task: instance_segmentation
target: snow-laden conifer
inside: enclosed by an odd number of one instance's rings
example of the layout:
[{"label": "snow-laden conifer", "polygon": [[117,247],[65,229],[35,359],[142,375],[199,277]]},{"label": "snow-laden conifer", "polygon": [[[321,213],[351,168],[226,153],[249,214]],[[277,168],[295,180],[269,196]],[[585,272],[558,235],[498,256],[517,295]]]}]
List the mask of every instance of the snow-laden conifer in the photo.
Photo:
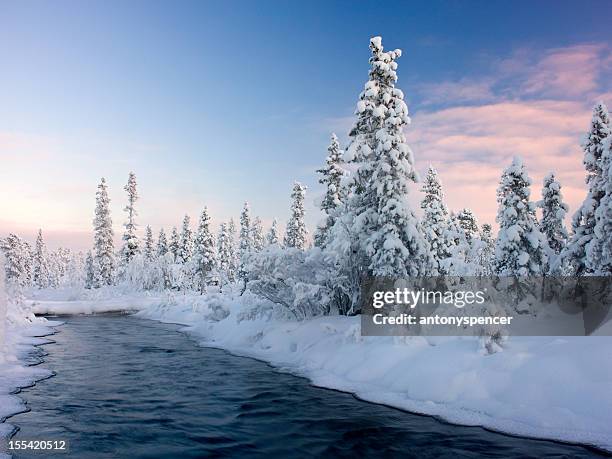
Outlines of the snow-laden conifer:
[{"label": "snow-laden conifer", "polygon": [[219,233],[217,240],[217,246],[218,268],[221,284],[225,284],[227,282],[233,282],[235,278],[235,275],[233,271],[234,267],[234,262],[233,258],[234,256],[231,245],[229,230],[229,223],[221,223]]},{"label": "snow-laden conifer", "polygon": [[156,249],[158,258],[159,257],[164,257],[169,250],[167,238],[165,232],[163,228],[161,228],[159,232],[158,240]]},{"label": "snow-laden conifer", "polygon": [[337,136],[333,132],[331,138],[331,142],[328,148],[328,154],[325,167],[316,171],[321,175],[318,182],[325,186],[325,194],[321,202],[320,207],[325,214],[325,221],[318,227],[314,237],[314,242],[316,246],[321,247],[325,246],[330,228],[334,225],[338,208],[342,203],[342,190],[341,181],[345,173],[342,167],[342,153]]},{"label": "snow-laden conifer", "polygon": [[565,246],[568,238],[568,233],[565,227],[564,219],[568,211],[568,206],[563,201],[560,184],[556,179],[554,173],[550,172],[544,179],[542,194],[542,200],[538,202],[538,206],[542,209],[542,218],[539,226],[541,231],[545,236],[549,246],[553,254],[558,255]]},{"label": "snow-laden conifer", "polygon": [[265,245],[265,240],[263,232],[263,225],[261,220],[258,216],[252,221],[251,233],[251,237],[253,245],[253,252],[260,252]]},{"label": "snow-laden conifer", "polygon": [[115,268],[115,260],[112,221],[109,208],[110,200],[108,196],[108,191],[105,179],[102,178],[96,194],[96,201],[95,216],[93,221],[94,231],[94,257],[101,285],[112,285],[114,282]]},{"label": "snow-laden conifer", "polygon": [[298,182],[295,181],[291,196],[292,200],[290,217],[287,224],[286,233],[284,239],[284,245],[287,247],[296,248],[302,250],[306,249],[306,243],[307,231],[304,219],[305,213],[304,206],[306,187]]},{"label": "snow-laden conifer", "polygon": [[216,261],[215,242],[210,227],[210,218],[206,206],[201,214],[194,244],[195,280],[196,285],[202,294],[206,290],[206,286],[215,267]]},{"label": "snow-laden conifer", "polygon": [[602,172],[600,186],[604,193],[595,212],[595,224],[591,241],[586,247],[587,267],[588,271],[599,276],[608,276],[612,275],[612,135],[609,135],[604,143],[604,147],[600,161]]},{"label": "snow-laden conifer", "polygon": [[99,281],[95,264],[95,261],[93,256],[91,250],[87,252],[87,255],[85,261],[85,289],[98,288],[99,286]]},{"label": "snow-laden conifer", "polygon": [[372,115],[377,124],[373,144],[374,158],[371,177],[365,184],[364,195],[372,198],[373,210],[372,219],[373,229],[368,237],[366,251],[370,257],[369,270],[376,276],[415,276],[428,274],[432,268],[432,263],[428,245],[422,234],[422,228],[407,199],[409,183],[418,182],[418,175],[413,166],[413,154],[406,141],[403,130],[410,122],[402,91],[394,87],[397,80],[397,66],[396,59],[401,56],[401,50],[384,52],[380,37],[376,37],[371,40],[372,57],[371,61],[374,86],[370,88],[372,95]]},{"label": "snow-laden conifer", "polygon": [[463,231],[465,236],[466,241],[471,245],[474,239],[478,237],[479,231],[478,223],[476,218],[471,209],[464,208],[457,214],[457,218],[459,225]]},{"label": "snow-laden conifer", "polygon": [[499,231],[495,249],[495,270],[501,276],[525,276],[545,274],[545,267],[547,263],[547,251],[546,240],[538,226],[535,213],[535,204],[530,201],[530,189],[531,181],[520,158],[515,157],[511,165],[504,170],[497,192],[498,209],[497,220],[499,227]]},{"label": "snow-laden conifer", "polygon": [[240,217],[239,251],[239,264],[238,277],[246,283],[247,277],[247,268],[248,258],[251,254],[253,250],[252,225],[249,206],[248,202],[245,202]]},{"label": "snow-laden conifer", "polygon": [[603,174],[601,157],[604,151],[604,141],[610,134],[610,117],[606,106],[602,103],[597,103],[593,109],[593,113],[589,131],[583,144],[584,157],[583,161],[586,171],[587,196],[581,206],[574,215],[572,221],[573,234],[562,253],[557,264],[569,266],[572,274],[581,275],[592,273],[587,256],[586,246],[590,243],[593,237],[596,220],[595,214],[605,193],[605,185],[602,181]]},{"label": "snow-laden conifer", "polygon": [[153,237],[153,233],[151,228],[148,224],[145,230],[144,251],[143,255],[144,255],[145,260],[150,261],[155,258],[155,245]]},{"label": "snow-laden conifer", "polygon": [[421,205],[423,212],[422,227],[425,238],[429,244],[435,270],[438,275],[449,275],[452,258],[455,242],[450,231],[448,210],[444,201],[444,195],[441,183],[437,172],[434,168],[430,166],[422,188],[424,195]]},{"label": "snow-laden conifer", "polygon": [[168,248],[168,251],[173,255],[175,262],[178,260],[179,253],[181,244],[181,240],[176,226],[174,226],[171,231],[170,240]]},{"label": "snow-laden conifer", "polygon": [[49,278],[48,255],[41,229],[39,229],[36,241],[33,263],[33,281],[35,286],[39,288],[44,288],[49,286]]},{"label": "snow-laden conifer", "polygon": [[124,210],[127,214],[127,220],[124,225],[123,244],[121,252],[121,257],[123,266],[126,267],[135,256],[140,252],[139,241],[136,233],[137,227],[135,219],[138,214],[135,207],[135,204],[138,198],[136,178],[134,172],[129,173],[128,181],[124,189],[127,193],[127,204]]},{"label": "snow-laden conifer", "polygon": [[182,229],[180,237],[179,247],[177,253],[176,261],[179,263],[186,263],[192,258],[193,254],[193,233],[190,226],[190,217],[186,214],[183,220]]},{"label": "snow-laden conifer", "polygon": [[268,245],[272,245],[280,243],[279,242],[278,227],[278,223],[276,218],[274,218],[272,222],[272,224],[266,236],[266,240]]}]

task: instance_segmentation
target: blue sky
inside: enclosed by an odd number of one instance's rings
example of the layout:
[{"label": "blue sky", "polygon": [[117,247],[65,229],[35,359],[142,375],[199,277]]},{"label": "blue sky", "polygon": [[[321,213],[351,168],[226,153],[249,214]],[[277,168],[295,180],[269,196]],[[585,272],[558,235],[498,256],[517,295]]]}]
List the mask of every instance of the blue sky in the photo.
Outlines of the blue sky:
[{"label": "blue sky", "polygon": [[[131,169],[137,174],[140,187],[140,223],[158,227],[178,225],[186,211],[194,220],[204,204],[210,207],[216,222],[237,216],[245,199],[265,222],[287,218],[291,185],[297,179],[309,185],[308,221],[312,230],[318,216],[312,201],[320,192],[313,170],[322,163],[331,130],[345,140],[356,99],[367,78],[370,36],[381,35],[386,48],[402,48],[398,85],[405,93],[415,123],[408,135],[421,171],[431,162],[440,169],[452,208],[473,207],[483,222],[494,219],[496,182],[503,164],[510,162],[512,152],[524,155],[537,184],[551,163],[559,163],[570,203],[576,205],[581,191],[579,135],[588,126],[590,105],[601,97],[611,103],[610,2],[377,2],[188,2],[0,1],[0,183],[0,233],[17,230],[27,236],[42,226],[53,244],[63,243],[84,249],[89,243],[95,189],[101,175],[109,180],[117,233],[123,220],[123,186]],[[478,170],[479,180],[461,180]]]}]

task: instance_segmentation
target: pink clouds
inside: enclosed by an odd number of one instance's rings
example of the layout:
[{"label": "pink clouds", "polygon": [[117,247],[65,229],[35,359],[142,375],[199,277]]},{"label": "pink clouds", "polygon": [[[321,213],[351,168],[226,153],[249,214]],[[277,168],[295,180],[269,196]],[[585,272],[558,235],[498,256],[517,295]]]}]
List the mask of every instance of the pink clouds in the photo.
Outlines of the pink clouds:
[{"label": "pink clouds", "polygon": [[606,45],[591,44],[551,50],[538,62],[534,68],[529,70],[529,75],[523,86],[523,90],[527,93],[542,96],[578,97],[597,91],[598,81],[602,70],[610,64],[610,52]]},{"label": "pink clouds", "polygon": [[496,214],[496,188],[501,172],[516,154],[523,157],[533,182],[532,199],[539,200],[542,178],[551,170],[555,172],[562,184],[565,198],[572,214],[584,197],[584,173],[580,143],[589,123],[591,104],[602,98],[611,103],[610,71],[612,67],[612,57],[608,45],[588,44],[552,49],[538,55],[524,50],[517,52],[511,57],[492,65],[491,74],[476,80],[462,79],[456,82],[443,82],[422,87],[425,103],[442,101],[445,94],[449,103],[470,103],[431,111],[417,111],[413,118],[413,124],[407,132],[408,139],[414,149],[419,169],[424,170],[430,162],[438,169],[445,186],[450,208],[472,207],[482,221],[493,222]]},{"label": "pink clouds", "polygon": [[552,169],[556,172],[564,188],[566,199],[574,210],[583,197],[583,182],[582,153],[579,145],[581,136],[587,127],[590,116],[589,110],[577,102],[549,101],[501,102],[480,106],[456,107],[428,113],[417,114],[407,135],[417,158],[419,169],[424,170],[430,163],[438,169],[445,186],[449,207],[456,210],[466,206],[472,208],[482,221],[493,223],[497,208],[495,191],[502,170],[515,155],[522,156],[534,181],[533,200],[539,199],[540,184],[545,174]]}]

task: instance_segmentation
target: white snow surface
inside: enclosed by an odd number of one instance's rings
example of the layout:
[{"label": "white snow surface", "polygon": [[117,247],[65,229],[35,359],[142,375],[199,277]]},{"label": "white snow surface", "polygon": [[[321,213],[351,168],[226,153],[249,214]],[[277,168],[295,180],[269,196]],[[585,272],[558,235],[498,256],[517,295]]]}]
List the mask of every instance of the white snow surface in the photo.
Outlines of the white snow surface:
[{"label": "white snow surface", "polygon": [[[233,353],[266,361],[278,368],[310,379],[314,385],[353,393],[360,398],[414,412],[437,416],[453,423],[478,426],[517,435],[589,444],[612,452],[612,337],[510,337],[503,351],[488,356],[479,339],[466,337],[409,338],[399,337],[361,337],[359,317],[325,316],[299,322],[283,318],[277,308],[247,292],[242,296],[229,292],[200,295],[179,293],[154,297],[146,294],[112,294],[108,290],[106,294],[98,293],[98,298],[84,299],[74,294],[71,301],[61,301],[57,292],[46,301],[41,298],[49,293],[38,294],[34,307],[37,311],[64,313],[84,313],[109,311],[139,309],[138,316],[163,322],[183,324],[187,332],[202,345],[225,349]],[[13,370],[17,377],[26,372],[14,386],[22,385],[39,377],[34,369]],[[17,403],[11,410],[19,409],[18,399],[10,397],[0,403],[1,408]]]}]

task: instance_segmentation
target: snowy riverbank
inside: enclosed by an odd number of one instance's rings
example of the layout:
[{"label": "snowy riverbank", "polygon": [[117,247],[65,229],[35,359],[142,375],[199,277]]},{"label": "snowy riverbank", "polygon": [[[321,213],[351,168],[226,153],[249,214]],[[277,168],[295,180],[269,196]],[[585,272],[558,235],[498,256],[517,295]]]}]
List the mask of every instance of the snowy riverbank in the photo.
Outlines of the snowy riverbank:
[{"label": "snowy riverbank", "polygon": [[83,313],[138,309],[140,317],[186,325],[185,330],[203,345],[222,348],[234,353],[264,360],[283,370],[307,377],[316,385],[351,392],[365,400],[386,404],[411,411],[437,416],[454,423],[480,426],[513,434],[589,444],[612,450],[612,337],[572,338],[511,338],[504,351],[488,356],[477,338],[407,338],[361,337],[359,317],[322,317],[302,322],[281,320],[272,305],[253,296],[179,294],[158,296],[139,294],[122,295],[99,292],[96,298],[72,297],[70,301],[61,301],[62,292],[54,292],[52,297],[39,294],[33,305],[36,313]]},{"label": "snowy riverbank", "polygon": [[7,345],[4,353],[0,352],[0,458],[10,457],[6,454],[6,440],[16,428],[9,421],[4,421],[11,416],[26,410],[25,402],[18,396],[18,391],[22,388],[33,385],[36,381],[49,377],[52,373],[48,370],[39,366],[29,366],[24,362],[35,346],[50,342],[44,336],[53,333],[52,327],[61,323],[46,320],[41,318],[32,323],[24,320],[9,325],[6,331]]}]

